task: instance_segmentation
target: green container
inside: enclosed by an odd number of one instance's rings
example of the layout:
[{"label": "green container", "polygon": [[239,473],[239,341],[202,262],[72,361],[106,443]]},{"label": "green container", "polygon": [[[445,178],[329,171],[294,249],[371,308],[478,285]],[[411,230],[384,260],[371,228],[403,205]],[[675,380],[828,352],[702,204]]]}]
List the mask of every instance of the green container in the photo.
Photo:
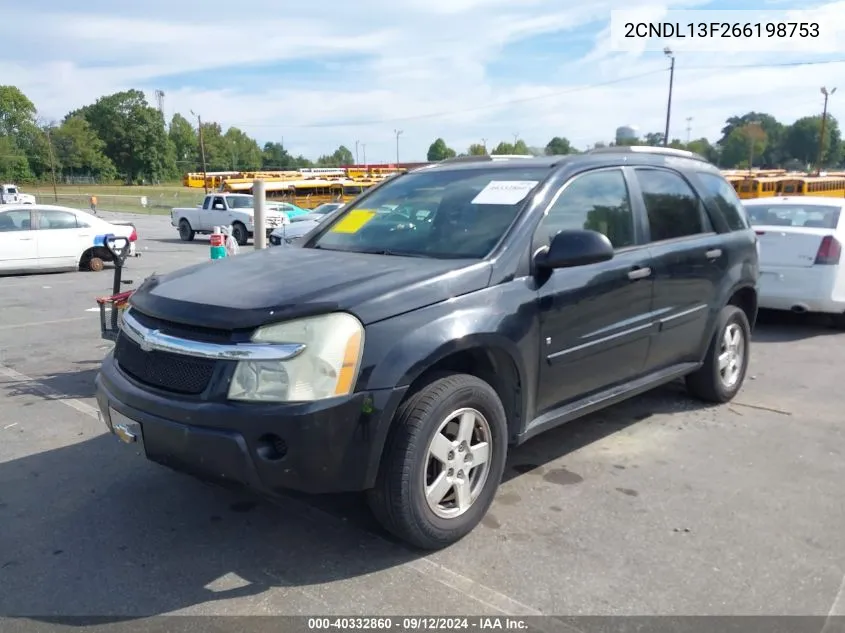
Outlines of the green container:
[{"label": "green container", "polygon": [[211,258],[212,260],[225,258],[227,254],[225,246],[211,246]]}]

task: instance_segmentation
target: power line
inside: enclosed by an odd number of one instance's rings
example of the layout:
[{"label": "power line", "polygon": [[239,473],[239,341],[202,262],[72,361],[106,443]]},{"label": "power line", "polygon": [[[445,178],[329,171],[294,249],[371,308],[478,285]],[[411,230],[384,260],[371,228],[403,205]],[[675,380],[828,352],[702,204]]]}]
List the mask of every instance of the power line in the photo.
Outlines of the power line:
[{"label": "power line", "polygon": [[[258,128],[277,128],[310,129],[371,126],[438,118],[537,101],[635,80],[666,72],[664,68],[660,68],[645,72],[596,83],[569,88],[536,96],[495,102],[468,108],[395,118],[306,124],[293,126],[281,124],[239,123],[232,123],[231,126]],[[678,65],[678,70],[725,70],[754,68],[758,69],[769,68],[812,66],[845,63],[845,58],[841,59],[776,63],[758,64],[684,66]]]}]

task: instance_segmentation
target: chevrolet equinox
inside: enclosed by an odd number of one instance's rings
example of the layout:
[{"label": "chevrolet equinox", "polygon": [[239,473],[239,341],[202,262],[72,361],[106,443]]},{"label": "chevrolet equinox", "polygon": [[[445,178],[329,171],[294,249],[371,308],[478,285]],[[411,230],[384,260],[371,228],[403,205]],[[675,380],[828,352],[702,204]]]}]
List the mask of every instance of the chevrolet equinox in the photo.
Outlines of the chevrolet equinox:
[{"label": "chevrolet equinox", "polygon": [[295,242],[146,278],[133,295],[114,348],[104,360],[97,379],[97,397],[105,425],[124,442],[136,442],[149,460],[208,480],[246,486],[269,496],[289,489],[310,493],[364,491],[374,514],[386,529],[415,547],[436,550],[469,534],[489,509],[503,475],[508,449],[553,427],[682,377],[691,396],[717,404],[734,398],[744,381],[757,309],[758,245],[736,193],[716,167],[692,153],[662,148],[614,147],[571,156],[458,158],[412,170],[376,185]]}]

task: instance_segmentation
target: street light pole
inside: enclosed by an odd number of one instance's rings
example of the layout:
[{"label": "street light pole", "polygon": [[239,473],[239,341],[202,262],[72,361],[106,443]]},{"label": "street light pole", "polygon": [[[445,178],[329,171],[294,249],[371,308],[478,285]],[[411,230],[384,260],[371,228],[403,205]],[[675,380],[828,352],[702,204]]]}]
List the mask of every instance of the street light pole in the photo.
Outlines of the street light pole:
[{"label": "street light pole", "polygon": [[398,168],[399,162],[399,139],[400,135],[404,132],[401,130],[394,130],[394,132],[396,136],[396,164]]},{"label": "street light pole", "polygon": [[826,115],[827,115],[828,100],[831,95],[835,93],[836,89],[835,87],[828,91],[827,87],[822,87],[821,92],[824,96],[824,106],[820,129],[820,145],[817,164],[817,171],[821,169],[822,164],[825,140]]},{"label": "street light pole", "polygon": [[667,147],[669,142],[669,134],[671,110],[674,76],[675,58],[671,49],[667,47],[668,48],[664,48],[664,54],[671,59],[670,70],[670,77],[668,98],[666,116],[664,139],[664,147]]},{"label": "street light pole", "polygon": [[356,167],[359,163],[359,147],[360,141],[356,140],[355,143],[355,159]]},{"label": "street light pole", "polygon": [[208,194],[207,175],[207,169],[203,135],[202,125],[200,116],[190,110],[191,114],[197,117],[198,123],[198,129],[199,141],[201,152],[201,156],[203,168],[203,172],[204,188],[205,194]]}]

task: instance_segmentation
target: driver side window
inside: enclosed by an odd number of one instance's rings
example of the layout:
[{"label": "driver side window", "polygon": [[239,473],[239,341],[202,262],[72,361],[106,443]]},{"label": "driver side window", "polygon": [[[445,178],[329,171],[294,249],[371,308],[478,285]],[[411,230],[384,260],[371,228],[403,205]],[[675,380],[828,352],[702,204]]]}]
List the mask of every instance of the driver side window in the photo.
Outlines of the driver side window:
[{"label": "driver side window", "polygon": [[608,237],[615,249],[621,249],[635,244],[634,221],[629,194],[623,173],[618,169],[605,169],[580,175],[565,184],[555,200],[551,204],[537,229],[532,246],[532,253],[544,246],[548,246],[552,238],[561,230],[576,229],[594,230]]},{"label": "driver side window", "polygon": [[215,210],[225,210],[226,208],[225,203],[222,197],[215,197],[214,199],[212,208]]}]

